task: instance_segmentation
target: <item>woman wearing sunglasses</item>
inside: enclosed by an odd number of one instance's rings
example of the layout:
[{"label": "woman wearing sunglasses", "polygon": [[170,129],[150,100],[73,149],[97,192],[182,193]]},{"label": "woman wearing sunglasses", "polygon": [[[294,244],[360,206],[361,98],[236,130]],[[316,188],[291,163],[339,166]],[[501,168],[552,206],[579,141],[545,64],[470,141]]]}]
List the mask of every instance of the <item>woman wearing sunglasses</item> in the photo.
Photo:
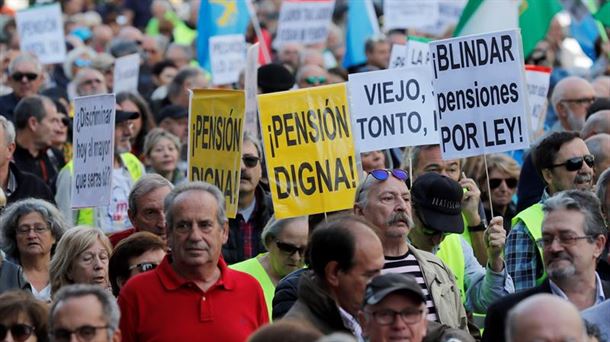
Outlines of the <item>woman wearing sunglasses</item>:
[{"label": "woman wearing sunglasses", "polygon": [[15,290],[0,295],[0,341],[35,342],[48,341],[48,307],[36,299],[28,292],[19,290]]},{"label": "woman wearing sunglasses", "polygon": [[263,244],[268,252],[262,253],[255,257],[230,266],[233,269],[247,273],[257,279],[263,290],[270,319],[272,312],[272,303],[277,283],[285,276],[294,271],[303,267],[305,262],[304,253],[307,245],[309,228],[307,217],[303,216],[293,218],[276,220],[273,216],[269,221],[263,230],[261,237]]},{"label": "woman wearing sunglasses", "polygon": [[487,178],[484,170],[479,179],[479,187],[481,190],[481,200],[485,209],[486,217],[492,217],[489,205],[489,200],[490,196],[493,206],[493,211],[495,216],[502,216],[504,220],[504,227],[507,233],[510,231],[512,218],[516,215],[516,206],[512,199],[516,192],[520,172],[520,168],[516,161],[510,157],[504,154],[493,154],[487,156],[489,179],[491,194],[488,193]]}]

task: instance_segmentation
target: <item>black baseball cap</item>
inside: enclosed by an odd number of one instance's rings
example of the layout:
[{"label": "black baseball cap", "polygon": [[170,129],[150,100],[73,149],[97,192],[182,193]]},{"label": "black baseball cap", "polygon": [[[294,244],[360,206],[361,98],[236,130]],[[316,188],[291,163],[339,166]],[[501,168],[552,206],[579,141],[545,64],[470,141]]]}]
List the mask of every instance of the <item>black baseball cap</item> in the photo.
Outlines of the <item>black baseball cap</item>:
[{"label": "black baseball cap", "polygon": [[278,64],[267,64],[258,68],[257,77],[257,83],[263,94],[284,91],[291,89],[295,83],[295,78],[290,71],[283,66]]},{"label": "black baseball cap", "polygon": [[415,297],[421,300],[421,302],[425,302],[426,298],[421,288],[414,277],[412,275],[397,273],[388,273],[374,277],[366,287],[363,305],[374,305],[382,301],[387,296],[392,293],[399,291],[404,291],[409,292],[415,295]]},{"label": "black baseball cap", "polygon": [[462,233],[464,230],[463,220],[461,215],[463,190],[459,183],[448,177],[432,172],[428,172],[418,177],[414,182],[411,190],[412,200],[415,208],[420,216],[428,227],[440,232],[453,233]]},{"label": "black baseball cap", "polygon": [[169,105],[162,108],[156,116],[156,121],[159,125],[165,118],[178,119],[188,117],[188,108],[178,105]]},{"label": "black baseball cap", "polygon": [[115,125],[124,122],[128,120],[132,120],[137,118],[141,115],[137,112],[124,111],[122,110],[116,109],[115,120]]}]

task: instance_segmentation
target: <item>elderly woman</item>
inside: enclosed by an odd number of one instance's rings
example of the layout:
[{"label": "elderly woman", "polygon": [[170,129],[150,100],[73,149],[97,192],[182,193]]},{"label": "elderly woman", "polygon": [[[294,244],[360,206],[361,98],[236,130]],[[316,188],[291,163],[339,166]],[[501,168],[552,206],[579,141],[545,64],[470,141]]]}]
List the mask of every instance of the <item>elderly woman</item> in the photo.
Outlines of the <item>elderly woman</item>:
[{"label": "elderly woman", "polygon": [[230,266],[233,269],[247,273],[257,279],[263,290],[270,318],[272,311],[272,303],[277,283],[285,276],[294,271],[303,267],[304,263],[304,252],[307,245],[309,228],[307,217],[299,217],[276,220],[272,217],[263,230],[261,237],[263,243],[268,252],[262,253],[255,257]]},{"label": "elderly woman", "polygon": [[481,199],[485,209],[486,217],[492,217],[489,205],[489,196],[492,200],[494,216],[502,215],[504,222],[504,227],[507,232],[510,230],[512,218],[516,215],[516,207],[512,200],[516,191],[520,172],[520,168],[516,161],[510,157],[504,154],[493,154],[487,156],[488,171],[489,177],[489,186],[492,194],[488,194],[487,177],[484,172],[479,179],[479,184],[481,191]]},{"label": "elderly woman", "polygon": [[144,152],[145,162],[147,166],[147,173],[156,173],[167,179],[175,185],[179,184],[187,179],[177,167],[180,156],[180,141],[178,137],[161,128],[155,128],[149,132],[144,141]]},{"label": "elderly woman", "polygon": [[29,292],[18,290],[14,290],[0,295],[0,341],[39,342],[49,341],[48,334],[48,309],[45,304],[37,300]]},{"label": "elderly woman", "polygon": [[112,252],[112,247],[110,242],[101,229],[84,226],[77,226],[66,231],[63,237],[60,241],[57,246],[56,252],[51,261],[50,271],[51,277],[51,291],[53,295],[62,287],[66,285],[79,283],[97,285],[109,289],[108,267],[109,263],[109,258]]},{"label": "elderly woman", "polygon": [[50,301],[50,285],[49,272],[51,259],[55,245],[61,238],[67,226],[62,216],[55,206],[43,200],[30,198],[16,202],[8,206],[0,219],[0,228],[2,232],[3,249],[6,253],[8,259],[20,265],[35,297],[40,300]]}]

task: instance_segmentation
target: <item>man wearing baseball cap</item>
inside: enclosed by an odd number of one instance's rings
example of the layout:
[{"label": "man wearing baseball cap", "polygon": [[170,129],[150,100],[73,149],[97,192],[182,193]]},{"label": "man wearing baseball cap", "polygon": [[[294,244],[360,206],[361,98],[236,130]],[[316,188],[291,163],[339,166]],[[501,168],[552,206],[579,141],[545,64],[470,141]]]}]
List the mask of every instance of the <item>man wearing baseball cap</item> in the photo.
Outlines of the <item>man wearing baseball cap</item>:
[{"label": "man wearing baseball cap", "polygon": [[514,286],[512,280],[506,271],[502,255],[506,234],[503,228],[502,217],[496,217],[492,219],[489,226],[485,232],[485,238],[488,262],[485,268],[481,266],[475,257],[472,248],[460,235],[465,230],[461,215],[463,190],[459,183],[450,178],[433,172],[429,172],[418,177],[415,181],[411,190],[414,227],[410,232],[408,236],[413,246],[419,249],[433,253],[446,262],[456,276],[456,282],[459,287],[467,312],[485,313],[492,302],[514,291]]}]

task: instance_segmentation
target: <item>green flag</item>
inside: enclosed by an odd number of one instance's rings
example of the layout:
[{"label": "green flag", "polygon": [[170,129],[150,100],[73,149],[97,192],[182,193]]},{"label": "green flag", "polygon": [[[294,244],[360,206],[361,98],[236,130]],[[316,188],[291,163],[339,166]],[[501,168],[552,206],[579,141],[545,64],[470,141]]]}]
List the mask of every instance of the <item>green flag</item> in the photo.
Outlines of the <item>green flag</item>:
[{"label": "green flag", "polygon": [[544,39],[547,33],[551,20],[556,13],[562,10],[561,4],[556,0],[546,0],[542,1],[536,0],[524,0],[520,9],[519,24],[521,31],[523,42],[523,52],[526,57],[532,52],[538,42]]},{"label": "green flag", "polygon": [[610,2],[606,2],[595,14],[594,17],[599,21],[606,27],[610,27]]}]

